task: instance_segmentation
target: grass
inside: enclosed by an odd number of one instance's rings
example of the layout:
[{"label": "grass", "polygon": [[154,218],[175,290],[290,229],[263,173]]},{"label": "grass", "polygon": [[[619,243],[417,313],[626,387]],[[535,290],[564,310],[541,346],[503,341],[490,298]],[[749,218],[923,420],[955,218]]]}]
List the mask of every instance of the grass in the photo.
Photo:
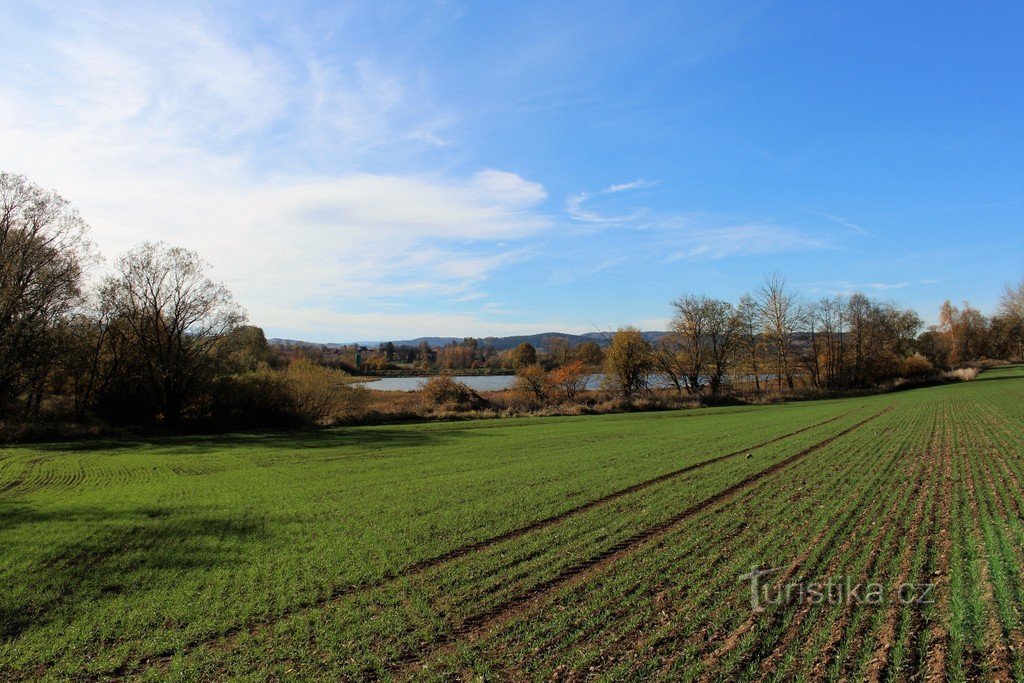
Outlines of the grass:
[{"label": "grass", "polygon": [[[473,674],[494,678],[776,679],[1024,676],[1023,578],[1024,369],[1003,367],[958,384],[855,399],[688,411],[349,428],[312,433],[181,438],[0,447],[0,577],[8,589],[0,600],[0,674],[3,678],[286,679],[448,678]],[[783,567],[768,586],[845,577],[893,588],[905,582],[936,584],[931,604],[787,603],[751,613],[748,587],[736,579],[753,565]]]}]

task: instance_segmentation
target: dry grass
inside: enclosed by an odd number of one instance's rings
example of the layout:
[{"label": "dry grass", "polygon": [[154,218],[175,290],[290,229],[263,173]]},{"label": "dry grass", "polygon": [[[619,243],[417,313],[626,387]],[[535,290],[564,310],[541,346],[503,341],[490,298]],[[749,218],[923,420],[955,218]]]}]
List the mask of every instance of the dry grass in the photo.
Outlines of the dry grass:
[{"label": "dry grass", "polygon": [[948,380],[961,381],[969,381],[975,379],[981,371],[976,367],[966,367],[964,368],[959,368],[947,371],[943,373],[943,378]]}]

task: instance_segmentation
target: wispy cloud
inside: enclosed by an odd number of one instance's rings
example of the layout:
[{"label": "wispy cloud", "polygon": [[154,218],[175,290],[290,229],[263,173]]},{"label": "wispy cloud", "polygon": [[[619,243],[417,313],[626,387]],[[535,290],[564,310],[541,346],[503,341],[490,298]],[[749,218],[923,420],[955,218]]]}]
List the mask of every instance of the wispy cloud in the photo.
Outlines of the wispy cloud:
[{"label": "wispy cloud", "polygon": [[726,258],[834,248],[831,244],[791,229],[768,223],[752,223],[739,225],[728,225],[721,227],[686,229],[674,231],[665,242],[670,252],[665,261],[692,260],[717,260]]},{"label": "wispy cloud", "polygon": [[858,282],[841,280],[836,281],[812,282],[807,284],[809,291],[815,293],[848,295],[853,293],[869,291],[878,292],[884,292],[903,289],[912,286],[937,284],[941,280],[933,279],[923,279],[912,281],[886,282]]},{"label": "wispy cloud", "polygon": [[875,236],[872,232],[857,223],[845,218],[833,214],[808,207],[803,211],[817,215],[845,227],[862,236]]},{"label": "wispy cloud", "polygon": [[551,274],[549,281],[553,284],[564,284],[588,278],[598,274],[626,261],[628,257],[620,256],[589,264],[577,266],[568,266],[560,269]]},{"label": "wispy cloud", "polygon": [[613,215],[607,215],[585,208],[584,204],[597,197],[653,187],[658,181],[648,181],[642,178],[629,182],[611,185],[594,193],[582,192],[572,195],[566,200],[566,210],[569,216],[575,220],[590,223],[625,223],[637,220],[646,213],[645,209],[635,210],[627,214]]}]

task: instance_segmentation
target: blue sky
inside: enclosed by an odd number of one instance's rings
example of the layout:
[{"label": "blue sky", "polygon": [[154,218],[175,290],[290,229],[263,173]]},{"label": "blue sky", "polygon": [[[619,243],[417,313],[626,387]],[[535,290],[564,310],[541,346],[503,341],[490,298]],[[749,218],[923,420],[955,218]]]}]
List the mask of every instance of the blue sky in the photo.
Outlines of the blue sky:
[{"label": "blue sky", "polygon": [[164,3],[4,2],[0,24],[0,167],[59,190],[80,208],[107,260],[138,241],[160,239],[199,250],[267,334],[323,341],[605,329],[625,324],[663,328],[672,298],[687,291],[734,299],[776,270],[808,299],[856,289],[915,307],[929,320],[946,297],[993,310],[1003,284],[1024,277],[1024,5],[1017,2],[958,3],[494,2]]}]

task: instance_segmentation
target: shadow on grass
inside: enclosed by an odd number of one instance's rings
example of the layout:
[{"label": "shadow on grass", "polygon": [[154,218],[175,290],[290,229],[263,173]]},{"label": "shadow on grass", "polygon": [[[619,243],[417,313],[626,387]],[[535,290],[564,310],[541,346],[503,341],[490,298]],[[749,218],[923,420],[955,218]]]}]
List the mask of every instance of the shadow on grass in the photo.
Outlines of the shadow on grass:
[{"label": "shadow on grass", "polygon": [[236,449],[253,448],[299,450],[308,449],[416,447],[443,443],[460,437],[462,430],[425,429],[421,427],[342,427],[319,430],[312,430],[191,436],[163,436],[88,440],[73,442],[55,442],[29,445],[34,450],[52,452],[109,452],[144,448],[179,451],[181,455],[204,454]]},{"label": "shadow on grass", "polygon": [[[983,371],[974,379],[968,381],[973,382],[987,382],[996,381],[1015,380],[1020,381],[1024,380],[1024,365],[1013,365],[1011,366],[999,366],[990,370]],[[1013,371],[1014,375],[1006,371]]]},{"label": "shadow on grass", "polygon": [[[15,639],[27,630],[59,619],[69,622],[99,601],[135,595],[141,598],[151,589],[168,587],[157,575],[166,571],[171,578],[184,572],[245,564],[247,543],[267,536],[265,522],[234,519],[200,510],[159,507],[143,507],[120,511],[84,507],[42,512],[28,506],[0,505],[0,528],[10,531],[14,526],[41,523],[69,523],[70,534],[81,537],[52,545],[52,550],[33,561],[19,581],[21,586],[9,586],[0,602],[0,642]],[[21,530],[14,544],[6,543],[1,551],[9,559],[17,556],[15,545],[25,546],[33,543],[31,526]]]}]

